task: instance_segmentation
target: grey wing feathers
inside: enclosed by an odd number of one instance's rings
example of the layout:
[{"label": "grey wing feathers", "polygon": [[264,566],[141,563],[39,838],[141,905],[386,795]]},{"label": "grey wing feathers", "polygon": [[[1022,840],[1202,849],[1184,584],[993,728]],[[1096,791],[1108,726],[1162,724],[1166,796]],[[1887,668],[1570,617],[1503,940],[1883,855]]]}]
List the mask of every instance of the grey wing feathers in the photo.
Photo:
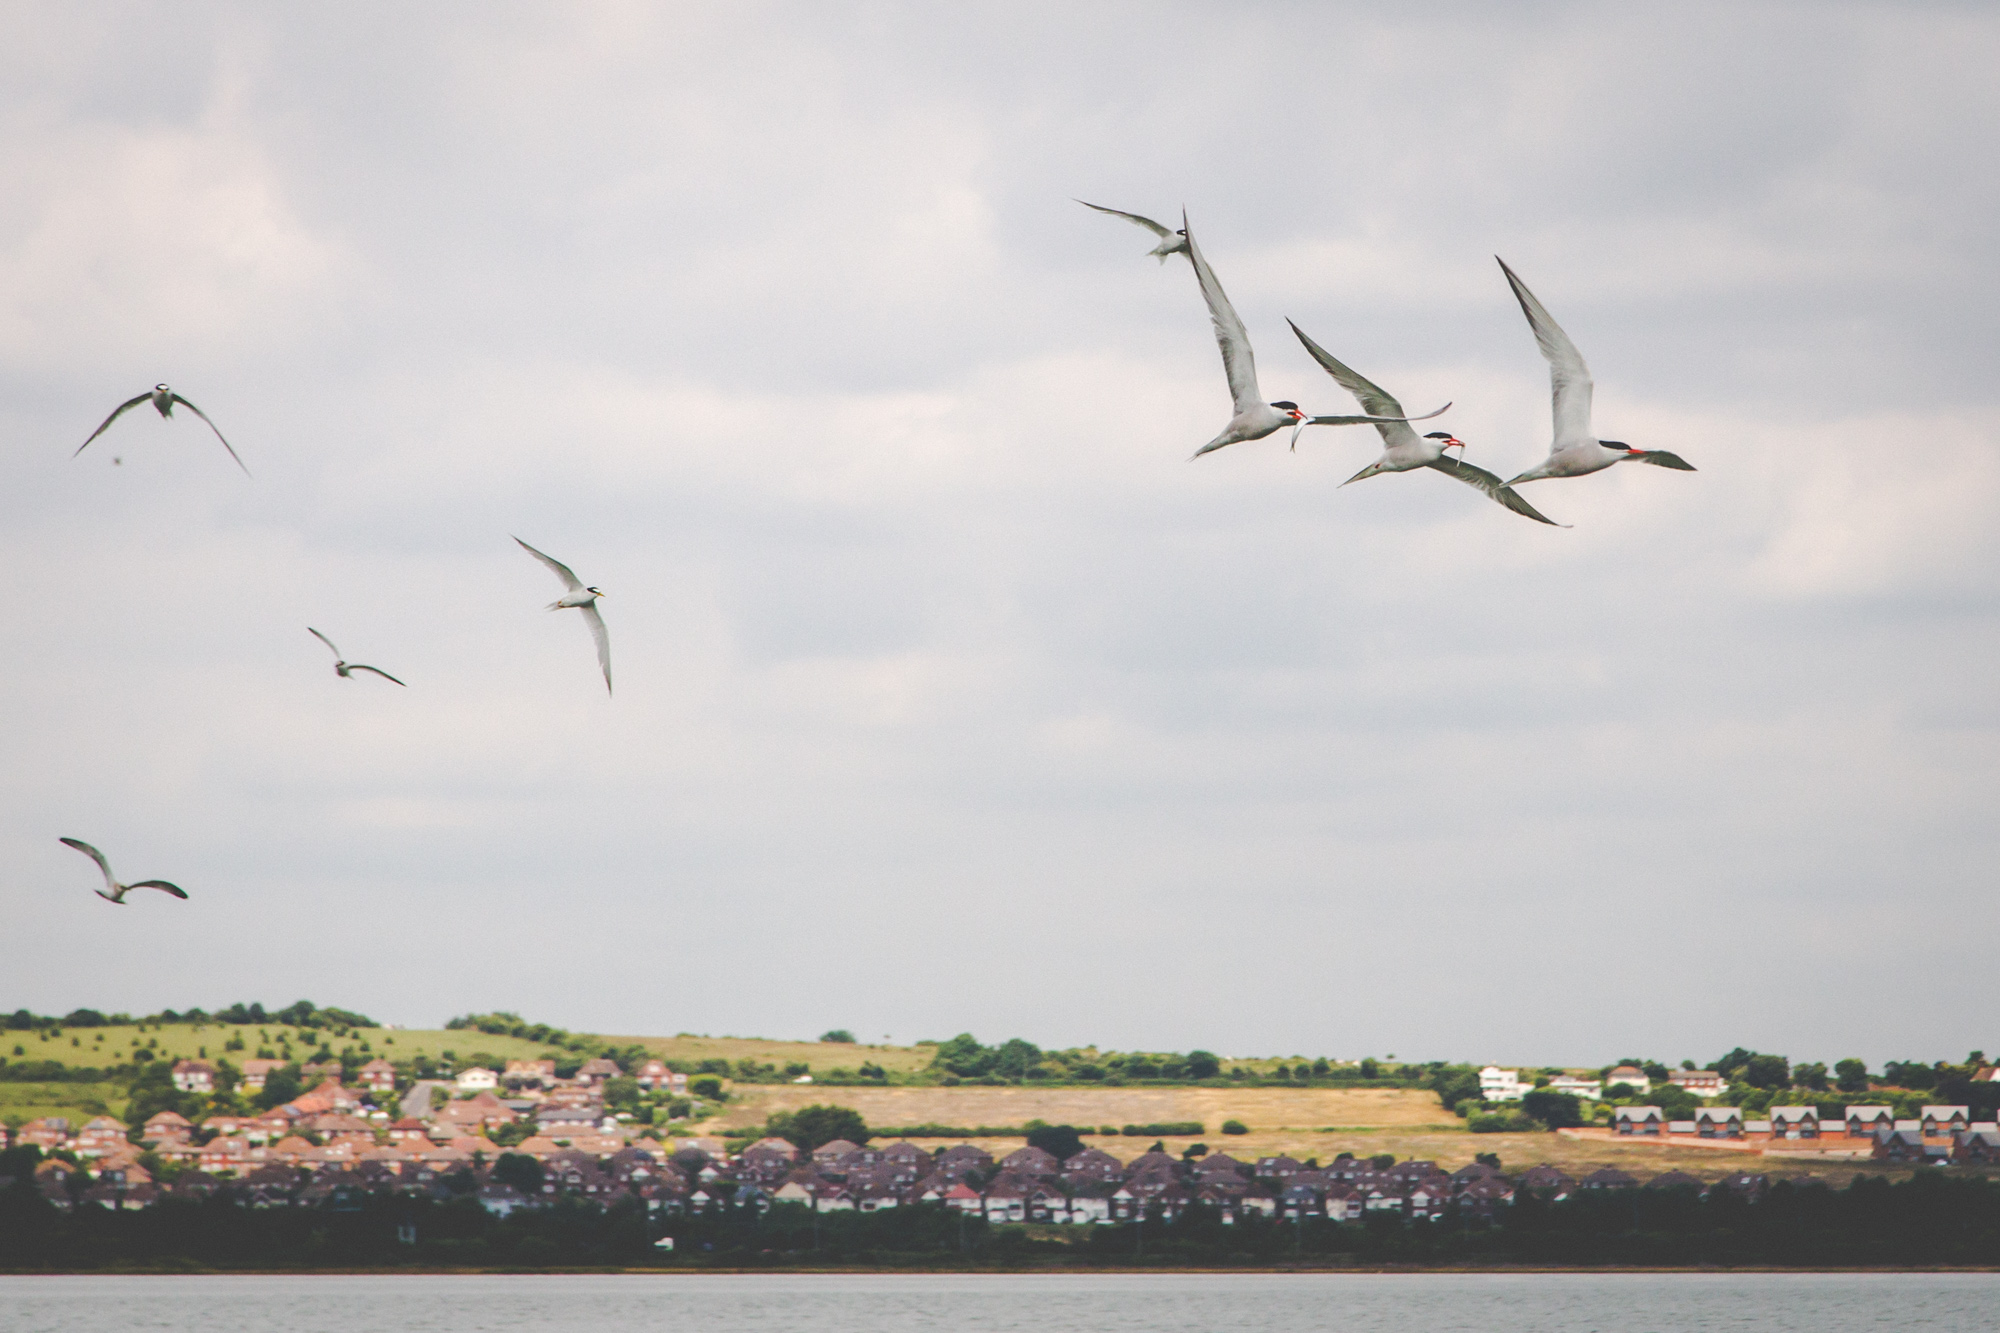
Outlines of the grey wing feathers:
[{"label": "grey wing feathers", "polygon": [[251,475],[240,457],[215,425],[199,407],[176,392],[170,395],[171,401],[187,407],[205,422],[217,436],[231,456],[245,473],[247,477]]},{"label": "grey wing feathers", "polygon": [[1551,368],[1552,408],[1555,428],[1551,452],[1590,440],[1590,415],[1593,385],[1590,373],[1578,349],[1546,309],[1504,261],[1496,257],[1534,333],[1540,349]]},{"label": "grey wing feathers", "polygon": [[309,632],[331,650],[337,661],[341,660],[341,654],[337,647],[332,641],[315,629],[309,626]]},{"label": "grey wing feathers", "polygon": [[1427,465],[1475,487],[1503,506],[1520,515],[1551,526],[1568,527],[1572,525],[1557,523],[1543,515],[1496,475],[1478,467],[1447,457],[1441,457]]},{"label": "grey wing feathers", "polygon": [[1660,450],[1642,451],[1635,456],[1638,461],[1677,470],[1696,471],[1695,467],[1671,452]]},{"label": "grey wing feathers", "polygon": [[1234,412],[1239,414],[1256,406],[1260,401],[1253,352],[1244,326],[1196,243],[1184,214],[1184,229],[1190,258],[1209,309],[1231,392]]},{"label": "grey wing feathers", "polygon": [[534,548],[515,536],[517,543],[558,575],[567,590],[574,591],[584,587],[567,566]]},{"label": "grey wing feathers", "polygon": [[1308,418],[1307,425],[1398,424],[1428,420],[1443,414],[1452,404],[1448,403],[1428,414],[1394,417],[1366,415],[1333,415]]},{"label": "grey wing feathers", "polygon": [[580,608],[588,624],[596,646],[598,657],[607,688],[607,694],[612,693],[612,681],[607,629],[594,602]]},{"label": "grey wing feathers", "polygon": [[115,892],[117,888],[116,881],[106,859],[101,852],[89,844],[79,840],[67,837],[60,837],[59,841],[65,845],[84,853],[96,863],[107,883]]},{"label": "grey wing feathers", "polygon": [[1332,356],[1307,335],[1294,322],[1287,320],[1295,334],[1312,357],[1339,383],[1355,397],[1365,412],[1378,417],[1402,418],[1404,414],[1401,404],[1391,395]]},{"label": "grey wing feathers", "polygon": [[377,675],[400,686],[404,687],[405,683],[381,669],[363,664],[350,664],[349,671],[366,671]]},{"label": "grey wing feathers", "polygon": [[1154,220],[1135,214],[1089,203],[1079,199],[1074,201],[1095,210],[1128,220],[1152,232],[1164,240],[1171,235],[1170,230]]},{"label": "grey wing feathers", "polygon": [[178,898],[185,900],[190,896],[178,886],[164,880],[146,880],[129,885],[127,889],[153,888],[165,891]]},{"label": "grey wing feathers", "polygon": [[152,395],[148,392],[139,395],[122,404],[112,412],[75,453],[73,457],[78,455],[125,412],[136,406],[149,400]]}]

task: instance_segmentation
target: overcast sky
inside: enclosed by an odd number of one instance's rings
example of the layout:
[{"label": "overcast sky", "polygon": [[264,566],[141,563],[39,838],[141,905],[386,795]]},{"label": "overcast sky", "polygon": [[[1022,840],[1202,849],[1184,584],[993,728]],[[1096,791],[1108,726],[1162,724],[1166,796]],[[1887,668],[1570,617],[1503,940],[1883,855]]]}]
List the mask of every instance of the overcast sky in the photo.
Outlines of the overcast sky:
[{"label": "overcast sky", "polygon": [[[1254,1053],[1596,1063],[1628,1055],[1707,1061],[1738,1043],[1803,1059],[1947,1057],[1993,1048],[2000,630],[1999,17],[1986,5],[1352,5],[9,5],[0,85],[0,543],[14,591],[0,625],[0,895],[6,1007],[147,1009],[310,998],[413,1026],[492,1007],[587,1031],[985,1038]],[[1243,444],[1188,462],[1229,415],[1219,357],[1188,265],[1145,258],[1152,238],[1071,198],[1192,222],[1252,333],[1266,397],[1356,410],[1290,338],[1286,317],[1418,411],[1446,401],[1469,461],[1511,476],[1547,450],[1547,370],[1492,258],[1514,265],[1589,358],[1600,434],[1684,454],[1697,473],[1628,466],[1523,492],[1572,531],[1533,525],[1428,471],[1338,489],[1379,447],[1366,427]],[[585,629],[515,533],[604,588],[618,694],[606,700]],[[197,419],[136,410],[72,461],[107,410],[160,379],[205,408],[256,474],[247,480]],[[192,895],[108,906],[62,834],[98,843],[127,878],[167,877]],[[409,684],[339,680],[307,624]]]}]

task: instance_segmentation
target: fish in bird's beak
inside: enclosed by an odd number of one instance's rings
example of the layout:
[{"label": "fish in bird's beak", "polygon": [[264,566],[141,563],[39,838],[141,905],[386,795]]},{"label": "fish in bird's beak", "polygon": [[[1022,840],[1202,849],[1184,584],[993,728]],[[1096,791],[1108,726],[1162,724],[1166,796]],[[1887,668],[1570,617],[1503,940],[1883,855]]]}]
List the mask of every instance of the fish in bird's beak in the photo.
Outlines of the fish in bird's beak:
[{"label": "fish in bird's beak", "polygon": [[1301,412],[1295,409],[1292,414],[1295,419],[1295,424],[1291,433],[1290,442],[1290,449],[1295,452],[1297,439],[1304,428],[1308,423],[1308,418]]}]

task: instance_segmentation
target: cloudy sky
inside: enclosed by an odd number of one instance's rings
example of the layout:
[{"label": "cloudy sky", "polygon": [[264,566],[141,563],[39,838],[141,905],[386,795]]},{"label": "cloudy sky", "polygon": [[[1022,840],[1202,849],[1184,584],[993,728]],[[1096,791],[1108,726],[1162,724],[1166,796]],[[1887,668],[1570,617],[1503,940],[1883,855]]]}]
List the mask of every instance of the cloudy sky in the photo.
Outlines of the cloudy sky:
[{"label": "cloudy sky", "polygon": [[[14,590],[0,627],[0,903],[8,1006],[148,1008],[309,997],[414,1026],[496,1006],[587,1031],[996,1038],[1263,1053],[1597,1063],[1626,1055],[1706,1060],[1739,1043],[1808,1058],[1961,1057],[1992,1029],[2000,575],[2000,88],[1990,76],[2000,17],[1975,4],[1678,7],[1253,5],[10,5],[0,96],[0,545]],[[1184,206],[1258,344],[1265,396],[1355,410],[1289,337],[1286,317],[1419,411],[1447,400],[1470,461],[1511,475],[1547,449],[1547,371],[1491,257],[1514,264],[1590,358],[1602,434],[1686,455],[1696,474],[1630,467],[1525,492],[1570,531],[1530,524],[1429,472],[1337,487],[1376,452],[1366,428],[1241,444],[1189,463],[1229,412],[1218,355],[1188,266],[1073,197],[1166,217]],[[618,694],[605,698],[585,631],[515,533],[604,587]],[[247,480],[197,420],[136,411],[71,460],[108,409],[160,379],[203,406],[245,457]],[[176,879],[193,897],[108,907],[62,834],[97,842],[126,876]],[[308,624],[410,684],[338,680]]]}]

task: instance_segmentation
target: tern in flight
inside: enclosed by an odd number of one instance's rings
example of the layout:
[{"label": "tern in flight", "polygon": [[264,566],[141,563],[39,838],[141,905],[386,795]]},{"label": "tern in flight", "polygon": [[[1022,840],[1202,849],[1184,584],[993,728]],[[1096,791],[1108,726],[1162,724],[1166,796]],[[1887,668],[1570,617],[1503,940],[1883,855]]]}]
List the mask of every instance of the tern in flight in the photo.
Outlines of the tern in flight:
[{"label": "tern in flight", "polygon": [[122,905],[127,891],[140,888],[156,888],[185,900],[189,896],[180,887],[163,880],[149,880],[126,884],[118,883],[104,855],[90,844],[68,837],[60,837],[60,842],[89,856],[97,865],[103,874],[108,891],[96,890],[99,896]]},{"label": "tern in flight", "polygon": [[594,639],[608,694],[612,688],[612,682],[607,630],[595,602],[603,594],[597,587],[584,585],[567,566],[515,537],[516,542],[554,572],[564,584],[565,594],[548,606],[547,610],[578,609],[586,620]]},{"label": "tern in flight", "polygon": [[1185,231],[1174,232],[1158,222],[1143,216],[1093,204],[1077,199],[1075,201],[1095,210],[1125,219],[1151,232],[1159,238],[1159,244],[1148,253],[1164,264],[1169,256],[1176,253],[1187,253],[1189,248]]},{"label": "tern in flight", "polygon": [[1291,401],[1263,402],[1258,386],[1254,355],[1244,326],[1196,243],[1184,214],[1183,231],[1191,261],[1210,312],[1232,397],[1233,415],[1221,434],[1193,454],[1195,458],[1230,444],[1263,438],[1288,425],[1292,425],[1292,444],[1306,425],[1378,424],[1393,420],[1420,420],[1437,415],[1446,409],[1418,418],[1392,418],[1370,415],[1310,417]]},{"label": "tern in flight", "polygon": [[351,678],[351,672],[364,671],[370,672],[400,686],[406,685],[402,681],[374,666],[348,662],[344,660],[338,648],[329,638],[312,627],[308,627],[309,631],[332,651],[336,659],[335,668],[337,675],[342,678]]},{"label": "tern in flight", "polygon": [[1660,450],[1640,450],[1618,441],[1600,440],[1592,434],[1591,417],[1593,382],[1583,356],[1547,310],[1504,261],[1495,256],[1519,302],[1551,370],[1554,433],[1549,458],[1505,483],[1511,486],[1534,480],[1587,475],[1626,461],[1638,461],[1677,470],[1696,471],[1694,467],[1675,454]]},{"label": "tern in flight", "polygon": [[1471,485],[1513,512],[1552,526],[1565,526],[1547,518],[1492,473],[1449,456],[1446,451],[1453,447],[1464,448],[1464,442],[1447,432],[1433,432],[1419,438],[1407,422],[1392,419],[1404,412],[1397,399],[1329,354],[1293,323],[1291,328],[1313,358],[1368,411],[1392,418],[1376,425],[1385,445],[1383,455],[1341,485],[1345,485],[1386,472],[1401,472],[1428,467]]},{"label": "tern in flight", "polygon": [[248,469],[220,431],[201,409],[162,382],[151,390],[134,397],[114,410],[76,452],[76,456],[116,421],[125,412],[149,400],[163,418],[170,418],[175,404],[184,405],[209,425],[230,455],[249,477]]}]

